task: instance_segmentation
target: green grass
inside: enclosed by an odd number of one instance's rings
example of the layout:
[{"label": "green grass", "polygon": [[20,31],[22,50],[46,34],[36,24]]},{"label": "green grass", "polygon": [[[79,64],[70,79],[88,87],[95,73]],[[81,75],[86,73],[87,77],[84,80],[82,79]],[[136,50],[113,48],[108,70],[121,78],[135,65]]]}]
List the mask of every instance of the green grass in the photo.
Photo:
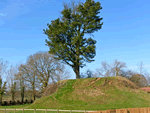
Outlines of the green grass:
[{"label": "green grass", "polygon": [[[139,89],[132,83],[128,80],[122,77],[107,77],[107,82],[105,83],[106,78],[102,78],[89,86],[87,85],[89,84],[97,78],[91,78],[72,80],[67,80],[64,85],[60,88],[59,87],[58,91],[46,97],[40,98],[42,99],[37,99],[33,104],[25,106],[25,105],[19,108],[21,108],[26,107],[24,108],[33,109],[54,109],[71,110],[69,109],[76,110],[106,110],[111,109],[132,108],[136,108],[149,107],[150,105],[150,95],[143,91]],[[27,111],[23,113],[29,112],[27,113],[32,113],[35,111]],[[44,111],[42,112],[38,112],[35,113],[44,113]],[[49,113],[57,113],[55,112],[46,112]],[[13,107],[16,108],[18,107]],[[22,112],[17,112],[20,113]]]}]

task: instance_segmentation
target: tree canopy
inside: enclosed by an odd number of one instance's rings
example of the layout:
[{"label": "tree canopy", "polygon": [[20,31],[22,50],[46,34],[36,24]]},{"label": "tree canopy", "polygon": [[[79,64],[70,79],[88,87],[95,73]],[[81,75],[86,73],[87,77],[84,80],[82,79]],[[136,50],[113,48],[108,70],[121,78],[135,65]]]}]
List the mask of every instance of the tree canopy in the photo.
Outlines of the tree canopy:
[{"label": "tree canopy", "polygon": [[49,48],[49,52],[50,54],[54,54],[54,58],[60,60],[65,63],[72,67],[76,75],[76,79],[80,78],[80,67],[82,68],[86,65],[85,62],[89,63],[93,61],[96,54],[95,48],[96,49],[95,43],[96,45],[96,40],[95,40],[90,37],[88,38],[84,37],[85,34],[93,33],[96,31],[100,30],[103,24],[101,21],[103,19],[97,14],[99,14],[101,9],[102,9],[100,2],[96,2],[93,0],[86,0],[86,2],[78,5],[74,7],[76,8],[71,8],[64,6],[64,8],[62,12],[61,11],[62,17],[55,20],[51,21],[51,24],[46,24],[48,25],[48,29],[44,30],[44,34],[46,34],[47,35],[49,40],[46,40],[46,44]]}]

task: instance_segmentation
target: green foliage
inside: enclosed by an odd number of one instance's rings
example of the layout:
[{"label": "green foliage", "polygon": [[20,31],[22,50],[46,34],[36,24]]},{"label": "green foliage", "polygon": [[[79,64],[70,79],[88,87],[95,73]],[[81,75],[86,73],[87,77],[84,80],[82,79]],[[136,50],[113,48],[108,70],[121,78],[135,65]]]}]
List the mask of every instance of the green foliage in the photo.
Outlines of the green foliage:
[{"label": "green foliage", "polygon": [[47,39],[46,41],[46,45],[50,48],[49,53],[55,55],[55,59],[58,59],[71,66],[76,74],[76,78],[80,78],[79,73],[80,73],[79,68],[83,68],[86,64],[83,62],[88,62],[88,63],[92,62],[96,54],[95,48],[96,40],[92,39],[91,37],[87,38],[83,38],[85,34],[93,33],[96,31],[100,30],[103,24],[104,23],[101,23],[102,18],[99,18],[101,17],[97,15],[101,12],[99,12],[102,8],[100,3],[93,0],[86,0],[86,2],[79,5],[78,5],[76,10],[74,9],[65,7],[61,13],[62,14],[62,18],[61,19],[59,18],[55,20],[51,21],[51,24],[46,24],[48,25],[48,29],[44,30],[44,35],[45,33],[48,37],[49,41]]}]

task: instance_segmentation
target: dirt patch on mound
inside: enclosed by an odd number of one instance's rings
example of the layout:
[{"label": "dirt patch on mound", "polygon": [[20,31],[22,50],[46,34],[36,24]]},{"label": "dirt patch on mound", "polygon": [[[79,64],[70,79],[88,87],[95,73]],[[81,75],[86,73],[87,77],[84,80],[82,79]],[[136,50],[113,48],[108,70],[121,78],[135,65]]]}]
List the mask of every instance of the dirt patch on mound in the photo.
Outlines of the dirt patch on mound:
[{"label": "dirt patch on mound", "polygon": [[83,87],[87,87],[93,84],[97,81],[101,79],[102,78],[96,78],[95,80],[91,82],[86,86]]}]

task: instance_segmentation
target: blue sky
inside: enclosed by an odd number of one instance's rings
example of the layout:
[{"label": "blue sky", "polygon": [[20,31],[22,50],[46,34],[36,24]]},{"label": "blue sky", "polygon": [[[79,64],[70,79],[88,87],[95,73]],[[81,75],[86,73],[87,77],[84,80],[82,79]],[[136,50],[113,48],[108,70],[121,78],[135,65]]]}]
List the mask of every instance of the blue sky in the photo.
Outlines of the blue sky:
[{"label": "blue sky", "polygon": [[[125,62],[128,68],[137,71],[137,65],[142,61],[147,72],[150,72],[150,61],[149,59],[150,55],[149,51],[150,45],[150,35],[149,31],[150,27],[150,16],[149,14],[150,10],[149,5],[150,7],[150,0],[123,0],[125,1],[119,0],[94,0],[100,2],[103,9],[99,15],[103,18],[104,25],[103,23],[102,29],[97,32],[93,33],[95,41],[97,39],[96,49],[96,53],[95,62],[90,63],[80,71],[83,72],[88,69],[94,70],[101,67],[101,62],[106,60],[110,65],[115,59]],[[39,51],[48,51],[49,49],[45,44],[45,39],[47,39],[47,36],[43,34],[43,29],[47,29],[47,23],[49,23],[53,20],[58,18],[63,8],[63,0],[0,0],[0,58],[7,60],[14,65],[22,62],[25,62],[28,56],[35,53]],[[73,71],[70,67],[68,67],[71,73],[71,78],[74,79],[75,75]],[[68,3],[72,0],[64,0]],[[85,2],[85,0],[80,1]]]}]

